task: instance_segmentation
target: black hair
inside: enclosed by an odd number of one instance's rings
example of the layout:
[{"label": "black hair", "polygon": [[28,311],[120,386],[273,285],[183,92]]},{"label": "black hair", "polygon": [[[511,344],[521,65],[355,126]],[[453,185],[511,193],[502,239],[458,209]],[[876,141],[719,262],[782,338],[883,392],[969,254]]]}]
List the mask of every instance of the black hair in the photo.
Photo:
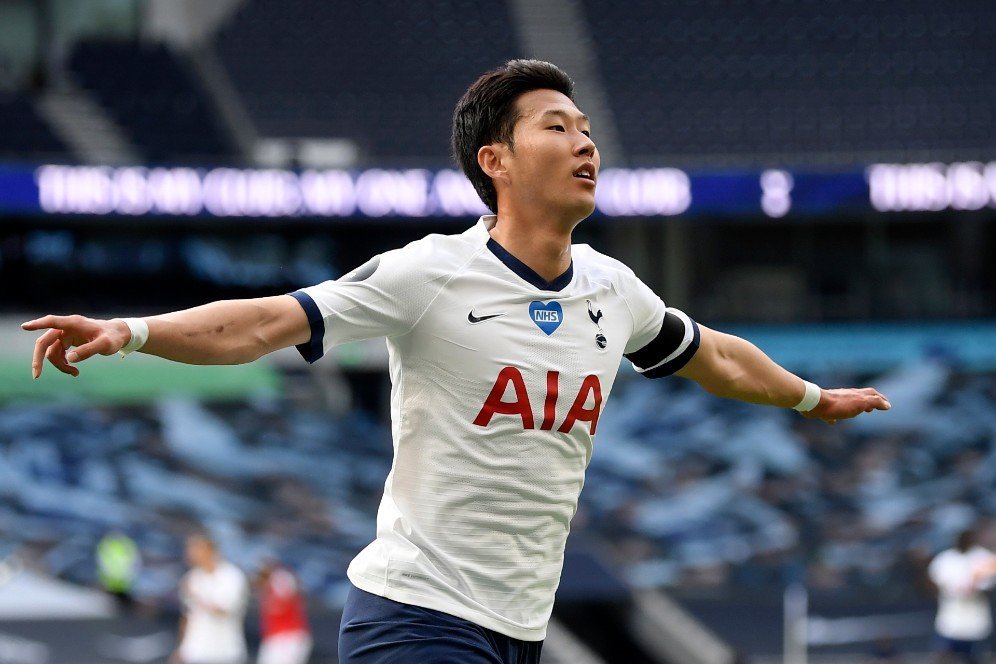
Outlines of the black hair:
[{"label": "black hair", "polygon": [[956,548],[962,553],[969,551],[976,543],[975,533],[971,529],[966,529],[959,533],[956,539]]},{"label": "black hair", "polygon": [[549,89],[563,94],[574,101],[574,83],[564,71],[551,63],[539,60],[517,59],[509,61],[503,66],[485,73],[472,84],[457,103],[454,113],[452,128],[452,145],[454,157],[486,206],[493,212],[497,212],[497,193],[491,178],[480,168],[476,157],[480,148],[491,143],[503,143],[514,150],[513,133],[514,126],[519,117],[514,103],[522,94],[539,89]]}]

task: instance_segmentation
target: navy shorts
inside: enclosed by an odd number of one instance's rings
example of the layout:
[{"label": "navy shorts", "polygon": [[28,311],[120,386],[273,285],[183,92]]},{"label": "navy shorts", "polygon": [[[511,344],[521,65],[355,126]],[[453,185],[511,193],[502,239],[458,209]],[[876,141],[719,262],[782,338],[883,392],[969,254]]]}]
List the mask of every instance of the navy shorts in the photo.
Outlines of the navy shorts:
[{"label": "navy shorts", "polygon": [[936,637],[939,652],[949,654],[955,656],[954,661],[972,664],[986,661],[987,644],[987,640],[969,641],[949,638],[937,634]]},{"label": "navy shorts", "polygon": [[338,648],[340,664],[539,664],[542,641],[532,642],[518,640],[442,612],[397,602],[351,587],[348,594],[341,623]]}]

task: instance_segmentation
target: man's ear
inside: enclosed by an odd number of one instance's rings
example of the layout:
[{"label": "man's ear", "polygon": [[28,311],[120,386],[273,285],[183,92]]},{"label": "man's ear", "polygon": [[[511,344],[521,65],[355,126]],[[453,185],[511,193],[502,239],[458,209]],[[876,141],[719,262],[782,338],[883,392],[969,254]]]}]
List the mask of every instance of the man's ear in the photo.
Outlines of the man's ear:
[{"label": "man's ear", "polygon": [[504,162],[504,158],[507,153],[507,149],[502,143],[493,143],[491,144],[482,146],[477,153],[477,160],[479,165],[483,172],[493,179],[503,179],[507,177],[507,170]]}]

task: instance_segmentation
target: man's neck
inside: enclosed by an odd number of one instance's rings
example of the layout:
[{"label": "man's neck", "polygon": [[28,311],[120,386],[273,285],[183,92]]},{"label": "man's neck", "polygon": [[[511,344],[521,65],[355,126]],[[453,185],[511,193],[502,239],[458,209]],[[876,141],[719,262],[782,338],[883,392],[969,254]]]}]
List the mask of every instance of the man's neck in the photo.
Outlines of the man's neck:
[{"label": "man's neck", "polygon": [[557,221],[544,214],[525,215],[518,211],[499,205],[496,225],[490,231],[491,237],[510,253],[546,280],[552,281],[564,273],[571,265],[571,232],[574,224]]}]

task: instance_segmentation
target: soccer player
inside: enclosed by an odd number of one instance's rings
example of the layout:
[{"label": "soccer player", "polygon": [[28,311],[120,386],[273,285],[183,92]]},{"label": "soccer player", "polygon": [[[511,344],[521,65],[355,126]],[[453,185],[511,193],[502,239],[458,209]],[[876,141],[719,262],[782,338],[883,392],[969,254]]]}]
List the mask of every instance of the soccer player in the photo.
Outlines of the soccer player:
[{"label": "soccer player", "polygon": [[186,541],[186,556],[191,568],[181,580],[180,597],[184,609],[179,630],[179,646],[171,659],[178,664],[243,664],[248,659],[243,626],[249,594],[248,580],[240,569],[220,556],[213,541],[204,535],[192,535]]},{"label": "soccer player", "polygon": [[257,664],[306,664],[314,645],[307,619],[305,598],[293,573],[273,558],[265,562],[258,575],[259,603],[261,640]]},{"label": "soccer player", "polygon": [[339,279],[276,297],[222,302],[144,319],[94,320],[80,316],[48,316],[23,324],[26,330],[46,330],[36,341],[32,369],[37,377],[45,358],[62,371],[76,376],[78,363],[93,355],[136,350],[179,361],[198,364],[247,362],[292,344],[312,363],[337,343],[386,336],[392,389],[394,459],[378,514],[376,539],[353,560],[347,572],[352,584],[340,632],[340,657],[344,663],[400,662],[537,663],[562,569],[564,547],[605,403],[624,355],[648,379],[678,373],[716,395],[796,410],[831,423],[890,405],[874,388],[824,390],[784,370],[746,340],[711,330],[663,302],[623,264],[584,245],[571,245],[572,229],[594,211],[599,158],[587,118],[573,102],[573,81],[552,63],[516,59],[478,79],[458,102],[453,119],[453,148],[464,171],[492,212],[460,235],[433,235],[376,257]]},{"label": "soccer player", "polygon": [[992,631],[992,618],[989,599],[986,593],[992,586],[993,576],[996,572],[996,555],[976,543],[976,534],[971,530],[964,530],[958,534],[953,547],[939,553],[931,562],[928,568],[928,575],[938,592],[938,609],[935,621],[938,649],[941,662],[963,662],[967,664],[977,664],[988,660],[988,640]]},{"label": "soccer player", "polygon": [[134,606],[133,587],[141,566],[141,554],[135,542],[123,532],[112,530],[103,536],[97,545],[95,555],[98,566],[98,577],[105,590],[114,597],[120,609],[130,610]]}]

